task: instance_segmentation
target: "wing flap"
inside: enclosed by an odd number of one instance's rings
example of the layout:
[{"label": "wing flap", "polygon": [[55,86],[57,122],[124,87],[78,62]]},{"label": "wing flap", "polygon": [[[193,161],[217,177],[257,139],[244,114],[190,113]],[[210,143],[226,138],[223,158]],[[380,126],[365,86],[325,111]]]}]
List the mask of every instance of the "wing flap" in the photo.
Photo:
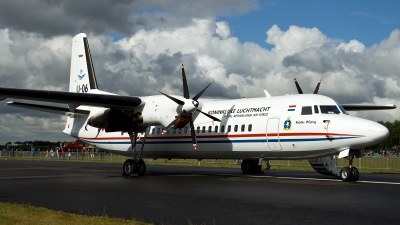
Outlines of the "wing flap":
[{"label": "wing flap", "polygon": [[59,103],[71,104],[75,106],[83,105],[119,109],[132,109],[142,105],[141,99],[137,97],[102,94],[84,93],[65,92],[57,91],[32,90],[28,89],[2,88],[0,88],[0,100],[3,100],[7,98],[12,98],[29,100],[50,102]]}]

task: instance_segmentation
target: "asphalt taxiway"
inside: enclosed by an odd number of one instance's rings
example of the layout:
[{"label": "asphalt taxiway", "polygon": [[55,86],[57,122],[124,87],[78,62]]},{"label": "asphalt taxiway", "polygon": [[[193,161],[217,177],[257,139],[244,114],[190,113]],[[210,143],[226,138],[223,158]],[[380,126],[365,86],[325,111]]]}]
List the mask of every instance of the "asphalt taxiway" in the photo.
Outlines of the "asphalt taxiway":
[{"label": "asphalt taxiway", "polygon": [[81,214],[100,215],[106,214],[111,217],[117,217],[129,219],[133,218],[158,224],[332,224],[398,224],[400,220],[400,174],[361,174],[358,183],[344,182],[331,177],[320,175],[316,172],[271,170],[256,176],[243,175],[239,169],[195,167],[157,166],[148,165],[146,176],[142,177],[133,176],[128,178],[121,177],[123,164],[90,163],[55,161],[46,161],[8,160],[0,159],[0,202],[27,203],[31,205]]}]

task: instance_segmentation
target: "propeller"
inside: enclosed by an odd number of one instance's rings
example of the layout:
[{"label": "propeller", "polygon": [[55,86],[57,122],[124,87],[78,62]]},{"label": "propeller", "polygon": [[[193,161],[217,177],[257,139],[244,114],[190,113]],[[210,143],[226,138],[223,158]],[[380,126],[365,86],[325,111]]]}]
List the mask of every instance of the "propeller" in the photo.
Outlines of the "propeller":
[{"label": "propeller", "polygon": [[182,65],[182,72],[183,90],[183,94],[184,100],[181,100],[164,93],[160,91],[159,92],[167,97],[176,103],[181,106],[181,112],[168,126],[164,128],[162,134],[164,134],[175,124],[180,121],[185,123],[189,119],[193,147],[196,149],[197,147],[197,141],[193,122],[193,118],[192,116],[193,112],[197,111],[215,121],[221,122],[219,119],[204,112],[198,109],[200,104],[198,100],[201,96],[213,82],[209,84],[201,91],[190,100],[190,96],[183,63]]},{"label": "propeller", "polygon": [[[299,94],[303,94],[303,92],[296,78],[294,78],[295,84]],[[322,81],[322,79],[320,79],[313,93],[313,94],[317,94],[319,90],[320,85]]]}]

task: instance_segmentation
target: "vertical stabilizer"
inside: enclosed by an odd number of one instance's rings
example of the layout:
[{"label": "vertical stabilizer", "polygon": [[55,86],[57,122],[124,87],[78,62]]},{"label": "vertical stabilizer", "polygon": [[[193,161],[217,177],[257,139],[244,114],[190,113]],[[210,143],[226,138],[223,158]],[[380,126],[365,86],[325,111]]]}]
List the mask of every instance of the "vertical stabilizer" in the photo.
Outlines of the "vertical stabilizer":
[{"label": "vertical stabilizer", "polygon": [[80,33],[73,38],[71,60],[70,76],[70,80],[69,91],[72,92],[85,93],[92,89],[98,89],[97,82],[94,69],[91,55],[87,37],[85,33]]},{"label": "vertical stabilizer", "polygon": [[[70,75],[69,92],[86,93],[94,89],[98,89],[97,82],[95,74],[88,41],[86,34],[81,33],[72,38],[72,45],[71,62]],[[67,116],[67,121],[63,132],[74,137],[78,137],[79,131],[87,119],[87,116],[73,115]],[[72,113],[80,105],[68,104],[69,109]]]}]

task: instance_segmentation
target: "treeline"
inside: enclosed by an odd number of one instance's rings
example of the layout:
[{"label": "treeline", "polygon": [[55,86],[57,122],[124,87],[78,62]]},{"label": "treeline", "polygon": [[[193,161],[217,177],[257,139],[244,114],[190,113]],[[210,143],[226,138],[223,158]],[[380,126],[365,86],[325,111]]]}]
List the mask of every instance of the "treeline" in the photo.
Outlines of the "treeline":
[{"label": "treeline", "polygon": [[372,150],[386,150],[390,149],[392,150],[399,151],[400,149],[400,121],[398,120],[393,121],[395,122],[387,122],[379,121],[377,122],[381,124],[388,128],[388,129],[390,133],[388,138],[384,141],[376,145],[369,147],[365,149]]},{"label": "treeline", "polygon": [[53,149],[60,146],[60,142],[63,145],[67,142],[63,141],[65,142],[57,141],[59,142],[40,141],[30,141],[18,142],[18,141],[13,143],[9,142],[8,142],[4,145],[0,145],[0,149],[6,149],[8,144],[8,148],[11,148],[25,151],[29,151],[31,146],[32,146],[36,149],[34,150],[38,150],[40,149],[42,151]]}]

